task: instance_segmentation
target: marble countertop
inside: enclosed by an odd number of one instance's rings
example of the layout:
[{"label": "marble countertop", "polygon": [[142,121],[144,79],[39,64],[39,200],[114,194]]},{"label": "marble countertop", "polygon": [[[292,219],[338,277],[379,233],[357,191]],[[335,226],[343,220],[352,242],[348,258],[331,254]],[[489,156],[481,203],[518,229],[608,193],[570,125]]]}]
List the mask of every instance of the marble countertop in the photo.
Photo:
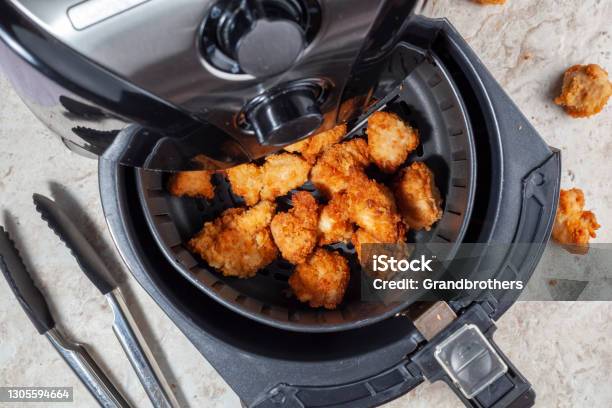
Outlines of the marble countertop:
[{"label": "marble countertop", "polygon": [[[425,2],[422,13],[429,16],[447,17],[477,52],[482,60],[549,144],[563,150],[562,187],[578,186],[585,191],[587,206],[595,212],[601,225],[596,242],[612,242],[612,103],[599,115],[589,119],[571,119],[552,103],[564,69],[575,63],[597,63],[612,72],[612,0],[509,0],[505,6],[479,6],[468,0],[432,0]],[[150,404],[111,330],[112,315],[104,299],[77,269],[75,261],[34,210],[31,199],[32,192],[62,194],[72,198],[75,206],[85,209],[79,221],[107,249],[104,254],[120,269],[102,214],[97,186],[97,162],[70,153],[24,106],[4,78],[0,77],[0,222],[19,230],[18,240],[61,328],[70,336],[88,345],[137,407],[146,407]],[[496,341],[537,390],[537,407],[612,407],[612,388],[606,385],[612,371],[612,302],[523,302],[514,305],[500,320]],[[196,407],[239,407],[239,399],[123,268],[125,294],[145,332],[156,346],[154,350],[166,371],[182,405]],[[0,278],[0,386],[74,386],[76,407],[98,406],[44,337],[38,335],[11,294],[5,281]],[[387,407],[452,407],[460,405],[450,390],[443,384],[425,384],[403,397],[390,403]]]}]

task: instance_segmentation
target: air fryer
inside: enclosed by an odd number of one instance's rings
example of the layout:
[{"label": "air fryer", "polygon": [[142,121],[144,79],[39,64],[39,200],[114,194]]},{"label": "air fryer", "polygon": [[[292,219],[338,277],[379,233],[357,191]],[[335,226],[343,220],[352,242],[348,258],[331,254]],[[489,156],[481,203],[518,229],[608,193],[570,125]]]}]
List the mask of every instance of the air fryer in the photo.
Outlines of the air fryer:
[{"label": "air fryer", "polygon": [[[0,62],[27,105],[74,151],[100,157],[100,187],[105,216],[119,252],[136,279],[249,407],[375,406],[405,394],[424,381],[445,381],[468,407],[526,407],[534,404],[535,391],[492,340],[496,321],[517,299],[518,291],[455,292],[446,302],[452,321],[433,337],[418,329],[411,313],[422,299],[422,292],[396,303],[371,306],[359,296],[359,266],[349,245],[337,248],[352,260],[351,284],[341,308],[334,311],[311,309],[284,295],[292,266],[279,259],[247,281],[225,278],[189,253],[183,245],[202,224],[228,207],[242,204],[221,175],[214,176],[218,194],[212,201],[171,197],[164,191],[168,174],[154,170],[218,169],[261,158],[288,144],[347,121],[351,138],[361,135],[369,114],[378,109],[391,110],[420,130],[422,145],[409,160],[423,161],[433,169],[444,200],[444,216],[431,231],[410,233],[409,241],[424,244],[444,244],[450,260],[461,250],[461,262],[452,262],[446,272],[469,279],[529,280],[549,238],[556,209],[560,176],[560,152],[547,146],[448,21],[414,15],[416,1],[306,0],[132,1],[127,3],[64,0],[52,6],[44,2],[14,0],[0,4]],[[279,198],[279,206],[289,206],[288,196]],[[311,185],[300,187],[317,194]]]}]

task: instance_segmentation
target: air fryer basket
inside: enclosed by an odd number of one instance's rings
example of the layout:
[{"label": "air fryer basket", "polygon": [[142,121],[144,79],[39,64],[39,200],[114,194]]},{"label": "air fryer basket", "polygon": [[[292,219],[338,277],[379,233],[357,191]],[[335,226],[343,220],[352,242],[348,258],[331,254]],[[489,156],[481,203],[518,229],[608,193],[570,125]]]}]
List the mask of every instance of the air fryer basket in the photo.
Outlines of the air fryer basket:
[{"label": "air fryer basket", "polygon": [[[343,330],[359,327],[382,320],[402,310],[418,299],[414,296],[390,305],[366,303],[360,299],[360,267],[352,247],[343,245],[334,247],[349,257],[352,277],[343,303],[335,310],[313,309],[291,297],[287,281],[293,269],[292,265],[280,258],[248,280],[225,277],[188,251],[184,245],[204,224],[218,216],[224,209],[243,204],[242,200],[232,194],[229,184],[221,174],[215,175],[216,195],[212,201],[173,197],[166,192],[167,174],[139,169],[138,176],[139,196],[150,228],[161,249],[174,267],[199,289],[231,309],[256,320],[276,327],[298,331],[319,332]],[[473,137],[464,104],[450,76],[433,56],[427,55],[402,43],[390,60],[389,69],[382,74],[378,98],[388,101],[384,109],[393,111],[419,130],[422,144],[407,162],[424,161],[433,171],[443,199],[444,215],[431,231],[411,231],[408,235],[408,242],[429,243],[452,243],[449,257],[461,242],[469,221],[475,187],[475,158]],[[412,69],[402,83],[391,92],[387,88],[396,81],[383,79]],[[284,211],[290,204],[290,195],[278,199],[279,209]],[[317,193],[310,185],[304,185],[303,189]],[[352,134],[364,134],[362,129]]]}]

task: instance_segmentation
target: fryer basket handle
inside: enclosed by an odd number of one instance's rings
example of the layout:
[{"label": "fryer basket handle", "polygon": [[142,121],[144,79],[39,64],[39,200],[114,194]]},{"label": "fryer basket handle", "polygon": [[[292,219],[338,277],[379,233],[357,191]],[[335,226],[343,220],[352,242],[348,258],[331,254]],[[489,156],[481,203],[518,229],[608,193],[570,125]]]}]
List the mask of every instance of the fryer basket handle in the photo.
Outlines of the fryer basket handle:
[{"label": "fryer basket handle", "polygon": [[490,344],[507,367],[507,371],[479,393],[468,400],[459,387],[448,377],[441,379],[446,383],[468,408],[528,408],[534,406],[536,394],[531,385],[493,341],[492,338],[488,338]]}]

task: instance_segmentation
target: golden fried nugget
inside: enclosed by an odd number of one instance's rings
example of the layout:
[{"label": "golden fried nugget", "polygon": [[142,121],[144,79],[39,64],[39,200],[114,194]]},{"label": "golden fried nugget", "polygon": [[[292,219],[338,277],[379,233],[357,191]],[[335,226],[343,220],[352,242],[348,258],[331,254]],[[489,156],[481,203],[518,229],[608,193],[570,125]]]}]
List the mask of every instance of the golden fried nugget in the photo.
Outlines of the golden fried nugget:
[{"label": "golden fried nugget", "polygon": [[303,185],[307,181],[311,165],[302,158],[297,155],[286,153],[272,155],[267,157],[265,163],[262,167],[262,181],[261,200],[272,200],[287,193],[291,190]]},{"label": "golden fried nugget", "polygon": [[343,193],[335,193],[327,204],[322,209],[320,215],[318,225],[319,237],[319,245],[327,245],[340,242],[348,242],[353,234],[353,226],[350,220],[347,205],[347,196]]},{"label": "golden fried nugget", "polygon": [[401,218],[397,210],[395,200],[391,191],[385,186],[367,178],[351,185],[347,190],[347,201],[349,213],[349,218],[360,227],[376,238],[381,242],[388,243],[396,243],[402,236],[403,227],[401,222]]},{"label": "golden fried nugget", "polygon": [[553,239],[557,242],[565,246],[570,252],[583,253],[587,252],[590,239],[596,237],[596,231],[600,226],[597,222],[595,214],[590,211],[584,211],[585,200],[583,191],[577,188],[567,190],[561,190],[558,207],[552,234]]},{"label": "golden fried nugget", "polygon": [[304,151],[307,147],[310,141],[310,139],[309,138],[305,138],[301,140],[290,145],[284,147],[283,149],[288,152],[293,153],[300,153]]},{"label": "golden fried nugget", "polygon": [[438,189],[435,184],[434,176],[430,169],[422,162],[414,162],[409,167],[404,169],[399,176],[397,181],[394,186],[394,193],[404,222],[409,228],[417,230],[425,229],[429,231],[432,225],[442,217],[443,213],[441,206],[442,200]]},{"label": "golden fried nugget", "polygon": [[320,154],[331,146],[339,142],[346,135],[347,129],[346,124],[342,123],[329,130],[322,132],[289,146],[284,149],[291,152],[299,152],[310,163],[314,163]]},{"label": "golden fried nugget", "polygon": [[349,141],[333,145],[322,154],[312,169],[311,174],[311,180],[315,186],[324,194],[328,197],[345,190],[353,180],[365,178],[364,169],[369,163],[369,157],[367,149],[367,142],[362,139],[354,139]]},{"label": "golden fried nugget", "polygon": [[351,236],[351,242],[355,248],[358,258],[362,263],[362,244],[380,244],[384,242],[382,242],[362,228],[358,228],[356,232]]},{"label": "golden fried nugget", "polygon": [[269,226],[275,210],[275,203],[263,201],[250,209],[238,208],[232,208],[225,211],[214,221],[205,223],[203,229],[193,238],[189,241],[188,248],[199,255],[211,266],[219,270],[226,276],[234,276],[242,278],[254,277],[257,271],[271,263],[278,255],[278,250],[272,238]]},{"label": "golden fried nugget", "polygon": [[608,73],[598,65],[594,64],[587,65],[575,65],[571,67],[565,72],[563,80],[562,93],[553,100],[558,105],[563,106],[566,112],[573,117],[587,117],[599,113],[603,108],[612,94],[612,84],[608,79]]},{"label": "golden fried nugget", "polygon": [[350,279],[350,272],[347,260],[339,254],[334,252],[319,248],[310,256],[306,262],[298,265],[289,279],[289,284],[298,299],[302,302],[308,302],[311,307],[324,307],[328,309],[335,309],[342,300]]},{"label": "golden fried nugget", "polygon": [[417,131],[403,122],[396,114],[388,112],[382,112],[378,111],[371,115],[368,120],[367,130],[369,155],[373,163],[377,165],[383,172],[392,173],[396,171],[406,160],[409,154],[416,149],[419,143],[419,137]]},{"label": "golden fried nugget", "polygon": [[506,0],[473,0],[476,2],[480,4],[487,5],[498,5],[505,4]]},{"label": "golden fried nugget", "polygon": [[179,172],[172,175],[169,182],[168,187],[170,194],[177,196],[198,197],[212,199],[215,193],[213,185],[211,181],[212,175],[211,171],[204,170],[202,171],[191,171]]},{"label": "golden fried nugget", "polygon": [[312,252],[317,242],[317,226],[319,215],[319,207],[314,197],[310,193],[303,191],[295,193],[292,197],[293,206],[288,212],[282,213],[277,213],[272,220],[270,227],[274,241],[280,250],[283,257],[288,261],[294,264],[303,263]]},{"label": "golden fried nugget", "polygon": [[233,193],[243,198],[247,206],[252,206],[259,202],[260,198],[260,194],[263,184],[261,168],[256,165],[251,163],[247,163],[230,168],[226,172]]}]

